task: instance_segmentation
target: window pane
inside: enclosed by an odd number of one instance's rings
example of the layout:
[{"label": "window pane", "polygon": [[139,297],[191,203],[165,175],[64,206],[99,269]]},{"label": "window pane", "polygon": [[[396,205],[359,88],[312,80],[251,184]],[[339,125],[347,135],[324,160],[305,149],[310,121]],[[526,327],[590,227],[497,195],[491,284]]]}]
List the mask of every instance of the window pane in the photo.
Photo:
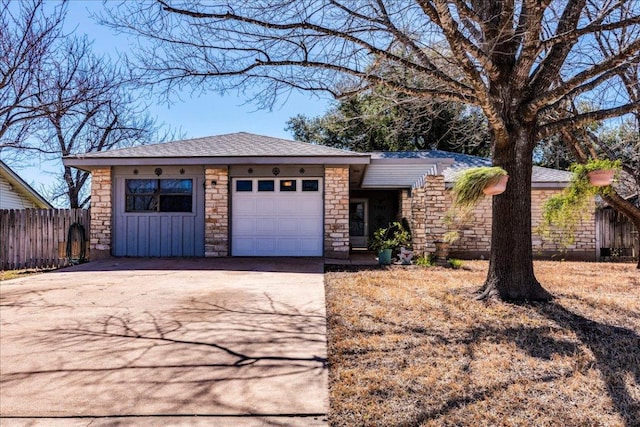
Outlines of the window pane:
[{"label": "window pane", "polygon": [[262,192],[263,191],[267,191],[271,192],[274,191],[274,181],[272,180],[262,180],[258,181],[258,191]]},{"label": "window pane", "polygon": [[319,185],[318,180],[302,180],[302,191],[318,191],[319,187]]},{"label": "window pane", "polygon": [[236,183],[236,191],[239,192],[251,192],[252,190],[252,181],[250,180],[237,180]]},{"label": "window pane", "polygon": [[155,196],[151,195],[126,195],[126,212],[142,212],[157,211],[157,205]]},{"label": "window pane", "polygon": [[157,180],[153,179],[127,179],[126,182],[126,190],[127,194],[153,194],[157,189]]},{"label": "window pane", "polygon": [[161,193],[180,194],[192,194],[192,179],[161,179],[160,182],[160,189]]},{"label": "window pane", "polygon": [[280,183],[280,190],[281,192],[288,191],[296,191],[296,181],[294,180],[281,180]]},{"label": "window pane", "polygon": [[160,197],[160,212],[192,212],[192,195],[164,195]]}]

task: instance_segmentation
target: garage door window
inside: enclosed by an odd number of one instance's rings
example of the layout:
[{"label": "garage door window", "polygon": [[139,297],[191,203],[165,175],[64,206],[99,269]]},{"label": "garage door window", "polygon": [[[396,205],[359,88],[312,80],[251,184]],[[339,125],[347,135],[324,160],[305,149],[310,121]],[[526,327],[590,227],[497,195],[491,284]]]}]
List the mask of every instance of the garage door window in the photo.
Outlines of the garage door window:
[{"label": "garage door window", "polygon": [[295,192],[296,190],[296,180],[281,180],[280,183],[280,191],[283,192],[288,192],[286,191]]},{"label": "garage door window", "polygon": [[129,179],[125,180],[126,194],[126,212],[192,212],[193,187],[193,183],[191,179]]},{"label": "garage door window", "polygon": [[274,186],[274,181],[272,180],[261,180],[259,181],[258,182],[258,191],[261,192],[273,192],[275,187]]},{"label": "garage door window", "polygon": [[307,191],[315,192],[319,191],[319,185],[318,180],[302,180],[302,191],[308,192]]},{"label": "garage door window", "polygon": [[236,181],[236,191],[241,192],[251,192],[253,187],[253,185],[252,187],[253,181],[249,180],[240,180]]}]

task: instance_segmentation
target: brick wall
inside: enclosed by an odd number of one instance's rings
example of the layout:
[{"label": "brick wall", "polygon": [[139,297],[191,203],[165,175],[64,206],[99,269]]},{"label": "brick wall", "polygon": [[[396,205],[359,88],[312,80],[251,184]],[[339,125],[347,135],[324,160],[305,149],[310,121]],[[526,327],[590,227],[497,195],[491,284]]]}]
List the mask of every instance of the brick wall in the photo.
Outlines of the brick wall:
[{"label": "brick wall", "polygon": [[[430,253],[435,250],[434,241],[441,239],[447,228],[444,222],[444,216],[452,202],[451,194],[445,188],[443,176],[428,176],[422,188],[414,189],[411,196],[411,215],[405,215],[410,222],[413,235],[413,244],[414,250],[420,253]],[[468,222],[461,228],[461,239],[451,244],[450,251],[452,256],[462,258],[473,258],[488,257],[491,245],[492,207],[492,201],[491,197],[485,197],[473,210]],[[532,228],[534,232],[532,238],[534,256],[542,258],[559,257],[562,251],[558,245],[537,235],[535,229],[540,221],[542,213],[542,206],[547,199],[562,190],[532,190]],[[568,248],[566,258],[572,259],[595,260],[595,204],[594,210],[587,220],[581,222],[578,228],[575,244]]]},{"label": "brick wall", "polygon": [[92,171],[91,187],[91,199],[90,256],[92,260],[103,258],[111,255],[112,235],[112,178],[111,167],[97,169]]},{"label": "brick wall", "polygon": [[340,258],[345,259],[349,257],[349,171],[348,167],[336,166],[338,167],[326,167],[324,177],[324,256],[332,258]]},{"label": "brick wall", "polygon": [[[205,224],[205,257],[221,257],[228,256],[229,252],[229,243],[228,239],[229,233],[229,179],[227,167],[205,167],[205,212],[204,216]],[[215,184],[211,183],[215,180]]]}]

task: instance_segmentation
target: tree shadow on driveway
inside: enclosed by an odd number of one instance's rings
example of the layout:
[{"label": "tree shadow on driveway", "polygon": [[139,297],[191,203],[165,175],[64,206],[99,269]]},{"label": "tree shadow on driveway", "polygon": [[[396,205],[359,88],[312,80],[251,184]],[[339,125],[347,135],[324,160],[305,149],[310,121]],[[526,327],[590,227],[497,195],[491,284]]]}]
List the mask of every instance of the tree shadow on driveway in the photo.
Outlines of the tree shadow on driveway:
[{"label": "tree shadow on driveway", "polygon": [[325,319],[323,315],[274,300],[266,292],[259,303],[250,304],[201,301],[192,298],[179,305],[156,311],[115,310],[113,314],[40,329],[29,335],[11,337],[18,361],[4,358],[0,383],[2,394],[2,416],[64,416],[215,415],[244,415],[313,417],[324,415],[326,391]]}]

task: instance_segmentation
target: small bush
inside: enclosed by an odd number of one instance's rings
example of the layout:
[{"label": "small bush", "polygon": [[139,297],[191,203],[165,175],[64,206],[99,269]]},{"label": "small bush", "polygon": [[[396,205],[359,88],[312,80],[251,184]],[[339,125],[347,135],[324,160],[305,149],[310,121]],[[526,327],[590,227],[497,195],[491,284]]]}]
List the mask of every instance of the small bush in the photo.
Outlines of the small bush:
[{"label": "small bush", "polygon": [[427,267],[433,267],[435,264],[435,256],[432,254],[428,254],[424,255],[424,254],[416,258],[414,262],[416,266],[417,265]]},{"label": "small bush", "polygon": [[455,269],[459,269],[463,266],[463,262],[462,261],[458,259],[451,258],[447,260],[451,268]]}]

